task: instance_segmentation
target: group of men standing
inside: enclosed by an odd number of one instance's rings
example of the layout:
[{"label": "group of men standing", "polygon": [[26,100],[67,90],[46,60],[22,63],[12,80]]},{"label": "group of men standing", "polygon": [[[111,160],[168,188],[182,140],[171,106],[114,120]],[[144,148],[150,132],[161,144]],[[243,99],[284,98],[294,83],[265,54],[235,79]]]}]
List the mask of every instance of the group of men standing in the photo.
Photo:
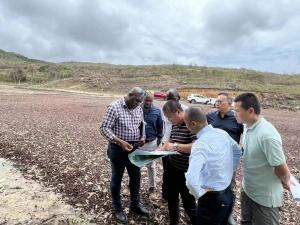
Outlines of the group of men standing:
[{"label": "group of men standing", "polygon": [[[197,107],[188,107],[180,103],[180,96],[176,90],[172,89],[167,92],[167,101],[161,109],[153,105],[153,96],[136,86],[125,97],[109,105],[104,115],[100,128],[101,134],[109,141],[107,153],[110,160],[112,173],[111,182],[111,192],[115,218],[118,222],[127,223],[127,217],[121,202],[121,185],[123,174],[126,167],[129,176],[130,202],[130,212],[144,216],[150,216],[150,212],[141,205],[139,192],[141,176],[140,168],[133,165],[128,158],[128,154],[138,148],[148,151],[160,150],[175,151],[179,153],[163,158],[163,173],[162,196],[168,203],[169,215],[169,221],[171,225],[179,225],[179,195],[181,198],[183,207],[193,225],[215,225],[236,224],[231,215],[234,206],[235,198],[232,188],[235,178],[235,173],[243,153],[243,182],[241,196],[241,224],[254,225],[279,224],[279,208],[282,204],[283,194],[283,187],[289,189],[290,183],[290,174],[285,159],[280,135],[274,127],[260,115],[261,111],[259,101],[253,93],[244,93],[234,99],[235,113],[232,109],[232,100],[227,93],[220,93],[216,102],[217,111],[206,114]],[[154,161],[147,166],[149,181],[149,192],[156,192],[155,180],[156,172]]]}]

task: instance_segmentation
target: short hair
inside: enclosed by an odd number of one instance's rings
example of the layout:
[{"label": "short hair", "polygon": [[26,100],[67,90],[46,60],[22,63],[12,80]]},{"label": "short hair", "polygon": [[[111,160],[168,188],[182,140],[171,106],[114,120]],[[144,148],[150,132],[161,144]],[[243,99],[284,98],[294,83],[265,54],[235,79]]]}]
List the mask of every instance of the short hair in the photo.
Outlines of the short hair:
[{"label": "short hair", "polygon": [[183,110],[181,104],[177,101],[172,100],[168,100],[164,105],[163,108],[163,112],[171,113],[175,113],[179,111],[179,112],[183,112]]},{"label": "short hair", "polygon": [[166,100],[168,100],[179,101],[181,97],[180,96],[177,90],[175,89],[169,89],[167,92]]},{"label": "short hair", "polygon": [[192,107],[188,108],[185,112],[185,114],[190,121],[193,121],[203,123],[201,124],[207,123],[207,119],[206,114],[199,108],[195,107]]},{"label": "short hair", "polygon": [[226,92],[221,92],[217,94],[219,95],[218,96],[222,95],[227,97],[227,99],[230,105],[232,103],[232,99],[228,93]]},{"label": "short hair", "polygon": [[245,93],[241,94],[234,99],[234,102],[241,102],[241,107],[246,110],[250,109],[248,108],[253,108],[255,113],[255,114],[259,115],[261,112],[261,106],[259,101],[256,95],[252,93]]}]

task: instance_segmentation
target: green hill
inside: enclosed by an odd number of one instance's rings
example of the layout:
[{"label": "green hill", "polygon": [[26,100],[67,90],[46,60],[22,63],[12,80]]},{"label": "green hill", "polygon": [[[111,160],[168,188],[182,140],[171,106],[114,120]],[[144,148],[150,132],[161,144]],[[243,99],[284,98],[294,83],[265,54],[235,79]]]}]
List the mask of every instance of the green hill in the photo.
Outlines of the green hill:
[{"label": "green hill", "polygon": [[6,62],[6,63],[11,64],[29,63],[46,63],[43,61],[38,60],[34,59],[31,59],[19,54],[11,52],[7,52],[3,50],[0,49],[0,63],[3,64]]},{"label": "green hill", "polygon": [[[126,65],[117,65],[94,63],[73,62],[57,63],[50,63],[27,58],[21,55],[0,50],[0,81],[5,82],[14,82],[29,87],[60,88],[87,91],[124,93],[134,86],[141,86],[148,90],[166,90],[170,88],[175,88],[180,89],[184,96],[190,93],[204,93],[209,96],[214,97],[217,92],[225,90],[230,92],[235,95],[244,91],[250,91],[258,93],[266,105],[277,107],[296,108],[300,108],[300,75],[287,75],[261,72],[253,70],[241,69],[234,69],[197,66],[171,65],[140,66]],[[16,79],[19,75],[22,79]]]}]

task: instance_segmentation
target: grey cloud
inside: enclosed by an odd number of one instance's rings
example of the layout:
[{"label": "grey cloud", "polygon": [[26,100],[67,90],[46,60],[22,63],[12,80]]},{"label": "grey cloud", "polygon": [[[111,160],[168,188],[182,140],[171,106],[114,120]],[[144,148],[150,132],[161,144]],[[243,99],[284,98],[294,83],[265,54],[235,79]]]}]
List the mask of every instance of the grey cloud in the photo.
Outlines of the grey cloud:
[{"label": "grey cloud", "polygon": [[296,8],[292,8],[288,5],[283,4],[284,1],[242,1],[236,0],[220,2],[221,1],[212,0],[204,7],[203,26],[203,32],[207,42],[210,47],[226,45],[225,46],[234,44],[237,42],[241,42],[238,44],[243,44],[243,41],[246,41],[260,31],[264,32],[277,30],[285,26],[289,19],[293,18],[293,14],[297,13]]},{"label": "grey cloud", "polygon": [[64,1],[54,4],[53,1],[21,1],[14,0],[10,1],[2,2],[2,8],[6,9],[6,14],[13,18],[15,18],[26,26],[29,32],[26,42],[33,47],[37,44],[31,37],[32,35],[46,39],[50,47],[55,49],[57,45],[61,45],[65,42],[65,45],[70,45],[70,43],[81,45],[85,48],[93,47],[97,50],[102,49],[110,50],[126,48],[130,43],[127,32],[129,25],[123,15],[119,15],[117,11],[106,11],[97,1],[74,1],[75,4],[71,4],[73,1]]},{"label": "grey cloud", "polygon": [[[30,57],[53,61],[83,61],[102,62],[122,64],[168,64],[172,63],[185,64],[194,64],[212,66],[227,66],[244,67],[279,72],[284,71],[285,66],[280,71],[280,66],[274,67],[272,61],[282,61],[282,65],[295,64],[299,61],[300,46],[298,42],[300,30],[299,26],[300,18],[298,14],[300,4],[295,0],[246,1],[236,0],[219,1],[215,0],[192,0],[188,1],[174,0],[147,0],[143,1],[131,0],[96,1],[74,0],[57,1],[53,0],[11,0],[7,1],[0,1],[0,48],[10,51],[15,51]],[[291,66],[290,72],[300,71],[299,67]]]}]

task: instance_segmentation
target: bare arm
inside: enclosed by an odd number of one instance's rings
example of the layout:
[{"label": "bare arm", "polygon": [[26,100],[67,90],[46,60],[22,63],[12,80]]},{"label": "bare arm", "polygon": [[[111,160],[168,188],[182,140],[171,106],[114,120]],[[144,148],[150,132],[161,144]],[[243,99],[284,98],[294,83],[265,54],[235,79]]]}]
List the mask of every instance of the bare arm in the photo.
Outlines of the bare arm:
[{"label": "bare arm", "polygon": [[276,166],[274,167],[274,171],[275,173],[281,181],[283,185],[284,188],[289,189],[290,187],[290,172],[288,167],[287,164],[281,164],[283,165]]},{"label": "bare arm", "polygon": [[192,144],[194,143],[191,143],[187,144],[178,144],[178,152],[186,153],[190,153],[191,152]]},{"label": "bare arm", "polygon": [[189,153],[191,152],[192,144],[194,143],[184,144],[177,143],[178,145],[178,147],[176,148],[174,147],[174,143],[170,142],[168,142],[162,146],[162,150],[175,150],[182,153]]}]

